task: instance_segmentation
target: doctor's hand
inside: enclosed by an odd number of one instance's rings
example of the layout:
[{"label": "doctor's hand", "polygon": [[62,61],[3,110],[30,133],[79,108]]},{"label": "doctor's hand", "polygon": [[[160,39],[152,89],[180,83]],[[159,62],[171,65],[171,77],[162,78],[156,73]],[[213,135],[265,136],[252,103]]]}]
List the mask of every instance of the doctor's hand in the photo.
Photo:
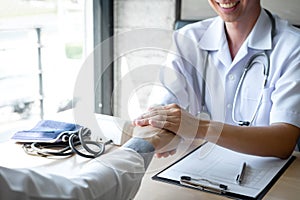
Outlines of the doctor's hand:
[{"label": "doctor's hand", "polygon": [[165,106],[157,106],[149,108],[148,112],[143,114],[139,117],[133,121],[133,124],[137,126],[143,126],[150,125],[158,128],[162,128],[175,133],[180,136],[184,138],[188,138],[192,139],[196,137],[198,132],[200,120],[189,113],[176,104],[170,104]]},{"label": "doctor's hand", "polygon": [[151,126],[147,126],[139,127],[141,126],[137,126],[133,128],[133,137],[137,137],[142,138],[152,144],[155,150],[156,156],[159,158],[163,157],[167,157],[176,153],[176,150],[178,146],[181,141],[181,137],[180,137],[169,131],[162,129],[156,128]]}]

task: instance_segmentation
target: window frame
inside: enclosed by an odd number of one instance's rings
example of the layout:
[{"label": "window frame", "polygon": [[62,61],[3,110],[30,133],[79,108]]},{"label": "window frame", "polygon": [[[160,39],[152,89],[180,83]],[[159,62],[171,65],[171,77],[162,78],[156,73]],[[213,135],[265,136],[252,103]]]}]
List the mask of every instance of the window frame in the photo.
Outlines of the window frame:
[{"label": "window frame", "polygon": [[[112,41],[114,23],[113,25],[113,5],[114,1],[108,0],[93,0],[93,22],[94,44],[94,48],[101,48],[96,51],[100,54],[94,56],[94,92],[95,96],[94,107],[95,113],[105,114],[112,115],[113,111],[113,100],[112,96],[113,92],[113,76],[114,78],[113,69],[113,63],[110,63],[109,66],[104,66],[104,62],[105,62],[103,58],[112,60],[113,56],[113,39]],[[100,45],[105,40],[109,42],[109,45]]]}]

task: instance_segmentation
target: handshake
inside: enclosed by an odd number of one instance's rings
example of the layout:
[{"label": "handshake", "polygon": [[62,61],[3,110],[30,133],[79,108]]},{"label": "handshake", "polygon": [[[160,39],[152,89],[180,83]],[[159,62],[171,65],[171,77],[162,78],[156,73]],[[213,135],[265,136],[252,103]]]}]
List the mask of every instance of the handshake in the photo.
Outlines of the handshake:
[{"label": "handshake", "polygon": [[[125,143],[129,138],[134,137],[141,138],[151,143],[155,149],[157,157],[166,157],[172,155],[176,152],[177,147],[183,138],[195,138],[196,136],[199,125],[199,120],[175,104],[171,104],[166,106],[158,106],[149,108],[148,112],[143,114],[132,122],[126,122],[118,118],[114,118],[114,124],[105,126],[110,130],[103,130],[104,136],[113,140],[114,144],[120,145]],[[117,133],[114,140],[111,134],[113,131],[110,129],[113,127],[118,127]],[[111,122],[111,119],[107,120],[97,118],[98,122],[100,122],[100,127],[103,127],[103,122],[107,121]],[[121,138],[120,135],[120,130],[122,130]],[[105,133],[111,133],[109,135],[105,135]]]},{"label": "handshake", "polygon": [[123,120],[123,119],[116,117],[108,116],[100,114],[101,115],[97,115],[97,119],[100,129],[100,135],[96,136],[95,140],[102,140],[103,136],[107,139],[111,140],[114,144],[119,146],[124,144],[131,138],[140,138],[144,140],[149,142],[154,147],[156,156],[159,158],[162,157],[167,157],[176,153],[176,150],[179,144],[182,140],[182,137],[178,136],[173,132],[163,128],[159,128],[148,125],[137,125],[132,122]]},{"label": "handshake", "polygon": [[132,129],[132,137],[136,137],[141,138],[151,143],[153,146],[155,150],[156,156],[159,158],[163,157],[167,157],[176,153],[176,151],[177,147],[181,141],[181,137],[172,132],[169,131],[165,129],[156,128],[149,125],[145,126],[133,126]]}]

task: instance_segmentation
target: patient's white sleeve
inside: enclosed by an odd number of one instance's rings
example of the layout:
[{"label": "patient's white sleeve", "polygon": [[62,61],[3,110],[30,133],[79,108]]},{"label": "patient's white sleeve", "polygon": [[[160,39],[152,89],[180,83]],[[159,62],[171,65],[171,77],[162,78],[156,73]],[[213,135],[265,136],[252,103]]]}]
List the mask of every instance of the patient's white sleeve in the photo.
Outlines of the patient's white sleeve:
[{"label": "patient's white sleeve", "polygon": [[[11,200],[15,199],[19,200],[36,199],[53,199],[57,200],[62,199],[74,199],[95,200],[93,199],[123,200],[132,199],[138,190],[143,176],[145,172],[145,168],[149,163],[143,154],[138,153],[130,148],[125,147],[114,151],[92,160],[88,163],[79,171],[71,177],[66,177],[47,173],[41,173],[28,169],[11,169],[0,167],[0,199],[7,199]],[[145,156],[149,156],[151,161],[153,153],[150,153]],[[143,161],[146,160],[147,164]]]}]

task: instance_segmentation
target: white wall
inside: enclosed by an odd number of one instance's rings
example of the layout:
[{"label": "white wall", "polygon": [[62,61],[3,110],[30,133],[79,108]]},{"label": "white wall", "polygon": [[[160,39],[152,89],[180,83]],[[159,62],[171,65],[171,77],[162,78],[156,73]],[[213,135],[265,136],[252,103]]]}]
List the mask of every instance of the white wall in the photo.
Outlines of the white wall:
[{"label": "white wall", "polygon": [[182,7],[181,14],[181,19],[204,19],[213,16],[217,15],[216,14],[212,8],[210,6],[208,2],[208,0],[182,0],[182,4],[181,9]]},{"label": "white wall", "polygon": [[[121,117],[126,119],[131,116],[136,115],[146,109],[148,97],[152,87],[137,84],[151,75],[148,70],[145,70],[136,77],[137,69],[150,67],[154,65],[159,65],[163,63],[165,59],[165,53],[159,50],[139,49],[135,49],[135,51],[128,52],[124,55],[121,55],[123,41],[115,41],[115,72],[114,105],[114,115]],[[114,0],[114,10],[115,8],[114,19],[115,19],[114,23],[115,39],[118,40],[118,34],[129,34],[134,33],[135,30],[147,28],[154,28],[173,31],[175,19],[175,0]],[[145,37],[145,35],[138,35],[135,37]],[[122,91],[120,91],[118,87],[120,87]],[[130,95],[130,99],[126,98]],[[132,42],[135,42],[133,38]],[[128,76],[130,79],[128,82]]]}]

